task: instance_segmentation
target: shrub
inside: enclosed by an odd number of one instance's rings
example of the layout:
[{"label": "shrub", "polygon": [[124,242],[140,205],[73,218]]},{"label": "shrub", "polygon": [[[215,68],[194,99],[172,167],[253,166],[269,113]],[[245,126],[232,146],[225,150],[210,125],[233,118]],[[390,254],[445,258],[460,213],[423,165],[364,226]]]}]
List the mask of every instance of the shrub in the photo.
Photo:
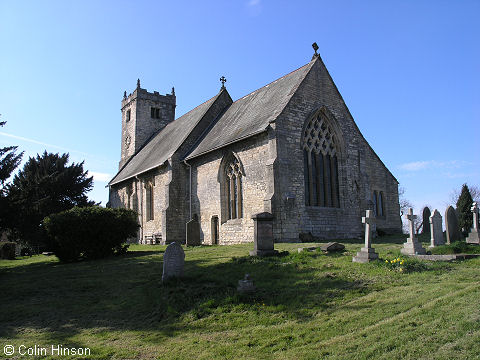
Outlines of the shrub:
[{"label": "shrub", "polygon": [[16,245],[14,242],[0,242],[0,259],[6,259],[11,260],[15,259],[15,255]]},{"label": "shrub", "polygon": [[476,254],[480,253],[480,246],[473,244],[468,244],[463,241],[459,241],[449,244],[435,247],[430,250],[434,254],[459,254],[463,253],[468,254]]},{"label": "shrub", "polygon": [[44,225],[48,235],[52,241],[53,251],[60,260],[65,262],[77,260],[81,258],[92,259],[103,258],[115,254],[125,253],[129,245],[124,245],[128,238],[135,236],[139,226],[136,213],[133,210],[104,208],[97,206],[92,207],[75,207],[70,210],[48,216],[44,220]]}]

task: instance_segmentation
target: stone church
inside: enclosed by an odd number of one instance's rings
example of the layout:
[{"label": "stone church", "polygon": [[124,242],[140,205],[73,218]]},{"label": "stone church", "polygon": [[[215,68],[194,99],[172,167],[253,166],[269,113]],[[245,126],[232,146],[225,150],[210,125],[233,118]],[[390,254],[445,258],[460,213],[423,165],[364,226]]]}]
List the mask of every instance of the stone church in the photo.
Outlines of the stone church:
[{"label": "stone church", "polygon": [[200,239],[203,244],[231,244],[254,241],[254,225],[251,215],[266,212],[273,214],[273,234],[276,242],[298,241],[301,234],[310,234],[321,239],[361,237],[363,229],[361,218],[366,209],[373,209],[376,216],[376,228],[387,233],[401,232],[401,224],[397,181],[362,135],[315,47],[315,54],[309,63],[233,102],[223,82],[219,93],[179,118],[175,119],[176,96],[173,88],[171,94],[150,93],[137,82],[137,87],[129,96],[125,93],[121,104],[122,120],[121,158],[118,172],[109,183],[110,206],[131,208],[137,212],[141,226],[138,235],[138,243],[170,243],[174,241],[185,243],[187,222],[197,218],[200,225]]}]

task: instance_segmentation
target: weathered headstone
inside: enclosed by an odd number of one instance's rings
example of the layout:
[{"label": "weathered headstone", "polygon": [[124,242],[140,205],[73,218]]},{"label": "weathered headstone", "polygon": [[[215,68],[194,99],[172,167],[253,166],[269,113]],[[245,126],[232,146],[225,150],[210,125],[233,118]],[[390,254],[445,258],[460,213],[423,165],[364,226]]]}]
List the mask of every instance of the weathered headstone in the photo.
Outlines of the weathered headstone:
[{"label": "weathered headstone", "polygon": [[278,250],[274,250],[273,223],[273,214],[266,212],[253,215],[252,218],[254,221],[254,250],[249,252],[251,256],[267,256],[274,255],[278,254]]},{"label": "weathered headstone", "polygon": [[238,282],[237,291],[241,293],[251,293],[255,291],[256,289],[252,280],[251,279],[249,274],[245,274],[245,276],[243,280],[239,280]]},{"label": "weathered headstone", "polygon": [[362,223],[365,223],[365,246],[361,248],[361,249],[357,254],[352,260],[353,262],[366,263],[373,260],[378,259],[378,255],[375,251],[371,246],[372,232],[371,225],[375,224],[375,218],[372,210],[366,210],[366,216],[362,218]]},{"label": "weathered headstone", "polygon": [[189,246],[196,246],[201,245],[200,236],[200,224],[196,217],[193,218],[193,219],[186,223],[186,245]]},{"label": "weathered headstone", "polygon": [[423,210],[422,215],[422,233],[431,233],[430,228],[430,224],[429,219],[431,215],[431,212],[429,208],[427,207],[426,206]]},{"label": "weathered headstone", "polygon": [[471,209],[473,214],[473,225],[471,230],[466,240],[467,243],[476,244],[480,244],[479,222],[479,208],[477,202],[474,202]]},{"label": "weathered headstone", "polygon": [[408,215],[407,213],[406,217],[409,222],[410,237],[408,238],[406,243],[404,243],[404,247],[401,249],[401,253],[407,255],[425,255],[426,251],[418,240],[415,236],[415,229],[414,220],[418,217],[415,215],[413,215],[413,209],[409,207]]},{"label": "weathered headstone", "polygon": [[171,278],[176,277],[182,277],[184,270],[185,255],[184,251],[181,246],[177,242],[173,242],[167,246],[166,250],[163,257],[163,267],[162,282],[164,282]]},{"label": "weathered headstone", "polygon": [[432,214],[429,218],[430,225],[431,243],[430,247],[436,247],[434,246],[444,245],[445,243],[443,235],[442,222],[442,217],[438,211],[439,210],[435,209]]},{"label": "weathered headstone", "polygon": [[337,242],[331,242],[321,245],[321,250],[327,252],[331,252],[342,251],[346,248],[345,247],[344,245]]},{"label": "weathered headstone", "polygon": [[462,237],[460,232],[459,229],[458,218],[457,214],[455,210],[452,206],[450,206],[446,209],[445,216],[446,239],[446,244],[451,244],[452,242],[459,241]]}]

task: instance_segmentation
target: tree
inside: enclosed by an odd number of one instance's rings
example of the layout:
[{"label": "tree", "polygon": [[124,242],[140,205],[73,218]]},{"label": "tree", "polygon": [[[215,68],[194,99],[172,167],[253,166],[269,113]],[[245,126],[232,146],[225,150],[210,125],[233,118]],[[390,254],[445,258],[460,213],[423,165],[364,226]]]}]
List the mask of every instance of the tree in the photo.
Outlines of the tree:
[{"label": "tree", "polygon": [[[402,224],[402,229],[404,233],[408,233],[409,231],[408,222],[405,222],[404,219],[403,215],[408,213],[408,209],[412,207],[413,209],[413,205],[406,199],[404,195],[405,193],[405,188],[399,186],[398,190],[399,198],[400,212]],[[416,229],[416,224],[415,227]]]},{"label": "tree", "polygon": [[[16,154],[17,146],[9,146],[7,147],[0,148],[0,232],[7,228],[9,225],[13,211],[12,212],[9,200],[6,194],[6,182],[10,177],[12,173],[18,166],[23,156],[23,152]],[[0,122],[0,127],[3,127],[7,122]]]},{"label": "tree", "polygon": [[459,219],[459,229],[463,234],[466,238],[468,235],[468,233],[473,224],[473,215],[471,209],[473,202],[472,196],[468,187],[465,183],[462,187],[461,193],[457,201],[456,206]]},{"label": "tree", "polygon": [[[474,201],[480,203],[480,186],[475,185],[471,185],[469,186],[468,186],[470,193]],[[450,192],[449,203],[446,205],[456,204],[459,198],[461,192],[461,188],[460,191],[457,189],[453,189],[451,193]]]},{"label": "tree", "polygon": [[8,188],[8,195],[15,209],[16,215],[14,226],[21,240],[27,244],[36,248],[40,247],[48,249],[50,244],[42,227],[42,220],[48,215],[71,209],[75,206],[81,207],[94,205],[94,201],[89,201],[85,193],[91,190],[93,186],[93,177],[87,177],[88,172],[83,169],[83,162],[67,165],[69,157],[68,153],[62,155],[45,152],[41,156],[37,154],[36,158],[30,157],[22,169],[15,176],[12,183]]}]

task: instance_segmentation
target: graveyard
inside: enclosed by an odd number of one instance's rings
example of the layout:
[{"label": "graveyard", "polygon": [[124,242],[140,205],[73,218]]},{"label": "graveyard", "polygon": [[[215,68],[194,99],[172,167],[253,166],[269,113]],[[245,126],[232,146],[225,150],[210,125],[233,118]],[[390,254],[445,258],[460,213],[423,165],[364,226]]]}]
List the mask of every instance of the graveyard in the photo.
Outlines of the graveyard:
[{"label": "graveyard", "polygon": [[[3,288],[0,336],[2,343],[37,345],[61,344],[65,346],[91,348],[89,359],[185,359],[193,357],[200,359],[222,358],[307,359],[425,358],[432,359],[471,359],[480,357],[480,309],[478,305],[480,269],[480,258],[448,261],[429,261],[402,254],[401,250],[413,243],[427,250],[431,242],[430,235],[422,234],[409,241],[406,234],[360,239],[336,239],[346,247],[339,251],[325,252],[320,249],[327,242],[274,244],[277,253],[272,256],[249,256],[255,244],[224,246],[177,246],[174,253],[182,252],[184,260],[183,276],[162,281],[166,246],[132,245],[126,255],[101,260],[62,264],[53,256],[42,255],[0,261],[0,274]],[[351,261],[363,251],[371,260],[363,263]],[[242,284],[253,284],[251,291],[240,291]]]}]

